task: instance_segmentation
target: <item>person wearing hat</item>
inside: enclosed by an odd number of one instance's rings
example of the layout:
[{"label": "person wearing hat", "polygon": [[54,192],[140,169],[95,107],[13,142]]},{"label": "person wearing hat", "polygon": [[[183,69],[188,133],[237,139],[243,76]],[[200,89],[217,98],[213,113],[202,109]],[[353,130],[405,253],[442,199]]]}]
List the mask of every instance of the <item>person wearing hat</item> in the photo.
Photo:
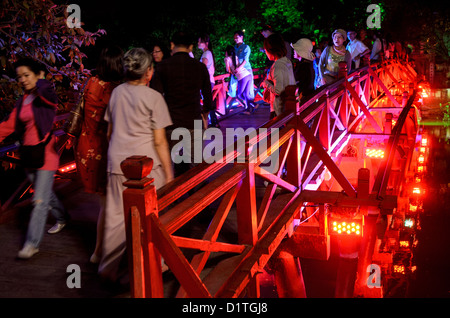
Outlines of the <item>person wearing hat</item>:
[{"label": "person wearing hat", "polygon": [[314,89],[315,72],[313,64],[314,58],[315,60],[315,55],[312,53],[313,47],[312,41],[306,38],[301,38],[295,43],[290,45],[294,50],[294,59],[299,60],[295,64],[294,71],[294,75],[298,89],[298,94],[302,93],[302,101],[306,101],[308,97],[313,95],[315,88]]},{"label": "person wearing hat", "polygon": [[355,66],[351,69],[355,69],[359,68],[360,64],[361,58],[362,57],[370,52],[369,48],[361,41],[360,40],[356,38],[357,33],[353,30],[349,30],[347,33],[349,40],[349,42],[346,47],[347,51],[349,51],[352,57],[352,62],[353,60],[352,66],[354,65]]},{"label": "person wearing hat", "polygon": [[349,72],[351,69],[351,64],[352,60],[350,52],[347,51],[344,43],[347,39],[346,31],[342,29],[336,29],[332,34],[333,45],[327,46],[322,53],[319,63],[319,80],[321,85],[325,85],[333,82],[338,79],[339,66],[339,62],[345,61],[347,64],[347,71]]}]

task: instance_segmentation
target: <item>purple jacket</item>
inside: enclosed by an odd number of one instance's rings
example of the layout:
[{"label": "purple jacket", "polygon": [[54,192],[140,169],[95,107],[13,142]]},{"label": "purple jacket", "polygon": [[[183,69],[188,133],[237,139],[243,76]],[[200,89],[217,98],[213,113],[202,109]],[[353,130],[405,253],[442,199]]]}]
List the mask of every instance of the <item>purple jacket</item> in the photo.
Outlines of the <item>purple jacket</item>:
[{"label": "purple jacket", "polygon": [[[52,129],[54,119],[56,115],[56,111],[58,103],[58,98],[52,84],[48,81],[40,78],[37,82],[34,94],[37,95],[32,104],[33,113],[34,115],[39,137],[42,140],[47,133]],[[21,137],[24,128],[17,115],[15,131]],[[19,114],[22,107],[23,96],[14,104],[17,109],[17,114]]]}]

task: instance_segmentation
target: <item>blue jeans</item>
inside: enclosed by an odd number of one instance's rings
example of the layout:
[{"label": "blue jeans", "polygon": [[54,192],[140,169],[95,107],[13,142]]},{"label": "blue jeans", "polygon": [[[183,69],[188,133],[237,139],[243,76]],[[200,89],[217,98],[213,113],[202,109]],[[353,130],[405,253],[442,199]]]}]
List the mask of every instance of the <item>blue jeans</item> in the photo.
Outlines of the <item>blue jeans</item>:
[{"label": "blue jeans", "polygon": [[33,198],[33,208],[30,219],[25,244],[30,244],[37,248],[40,244],[43,236],[44,230],[48,215],[49,210],[56,219],[58,223],[65,223],[68,219],[68,215],[59,199],[57,197],[53,190],[54,177],[55,171],[41,170],[37,170],[28,173],[28,178],[33,184],[34,193]]}]

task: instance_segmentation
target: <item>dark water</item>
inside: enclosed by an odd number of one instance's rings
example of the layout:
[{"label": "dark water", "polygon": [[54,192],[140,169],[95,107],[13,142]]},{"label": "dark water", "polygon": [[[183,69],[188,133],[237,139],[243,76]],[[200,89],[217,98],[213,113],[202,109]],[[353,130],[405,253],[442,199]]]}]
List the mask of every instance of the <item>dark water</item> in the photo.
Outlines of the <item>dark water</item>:
[{"label": "dark water", "polygon": [[[410,279],[406,294],[407,297],[434,298],[450,298],[450,192],[448,188],[450,181],[450,146],[445,139],[445,129],[439,129],[439,135],[432,138],[432,146],[428,166],[428,177],[426,181],[428,191],[424,201],[424,211],[420,218],[421,230],[417,232],[418,246],[413,252],[417,270],[414,277]],[[433,128],[426,129],[431,132]]]}]

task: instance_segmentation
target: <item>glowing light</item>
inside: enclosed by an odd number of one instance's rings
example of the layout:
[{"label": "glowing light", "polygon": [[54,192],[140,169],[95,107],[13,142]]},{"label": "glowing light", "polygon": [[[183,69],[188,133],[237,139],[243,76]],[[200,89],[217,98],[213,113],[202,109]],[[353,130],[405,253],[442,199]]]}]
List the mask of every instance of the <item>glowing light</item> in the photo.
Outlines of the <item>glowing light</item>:
[{"label": "glowing light", "polygon": [[407,248],[409,247],[409,241],[400,241],[399,243],[400,247]]},{"label": "glowing light", "polygon": [[384,150],[380,149],[374,149],[366,148],[366,149],[365,153],[366,157],[373,158],[384,158]]},{"label": "glowing light", "polygon": [[412,228],[414,225],[414,220],[410,219],[405,219],[404,224],[405,228],[406,227]]},{"label": "glowing light", "polygon": [[427,146],[428,144],[428,139],[426,138],[422,138],[421,141],[421,146]]},{"label": "glowing light", "polygon": [[422,154],[420,154],[418,158],[418,162],[422,164],[423,162],[424,164],[425,158],[423,154]]},{"label": "glowing light", "polygon": [[415,194],[421,194],[421,192],[420,188],[416,187],[414,187],[412,193]]},{"label": "glowing light", "polygon": [[330,234],[339,234],[356,235],[360,235],[361,233],[361,228],[362,224],[360,223],[363,221],[356,221],[352,220],[350,221],[335,221],[331,222],[332,226],[332,233]]},{"label": "glowing light", "polygon": [[415,205],[410,204],[409,209],[410,212],[417,212],[418,207],[419,206]]},{"label": "glowing light", "polygon": [[406,274],[405,273],[405,267],[402,265],[394,265],[393,267],[394,273]]},{"label": "glowing light", "polygon": [[72,171],[76,169],[76,164],[74,163],[70,163],[72,164],[68,164],[64,166],[63,166],[57,170],[61,173],[66,173]]},{"label": "glowing light", "polygon": [[419,150],[420,153],[425,153],[426,151],[426,147],[420,147]]},{"label": "glowing light", "polygon": [[419,173],[423,173],[424,171],[424,166],[418,166],[417,169],[418,174]]}]

